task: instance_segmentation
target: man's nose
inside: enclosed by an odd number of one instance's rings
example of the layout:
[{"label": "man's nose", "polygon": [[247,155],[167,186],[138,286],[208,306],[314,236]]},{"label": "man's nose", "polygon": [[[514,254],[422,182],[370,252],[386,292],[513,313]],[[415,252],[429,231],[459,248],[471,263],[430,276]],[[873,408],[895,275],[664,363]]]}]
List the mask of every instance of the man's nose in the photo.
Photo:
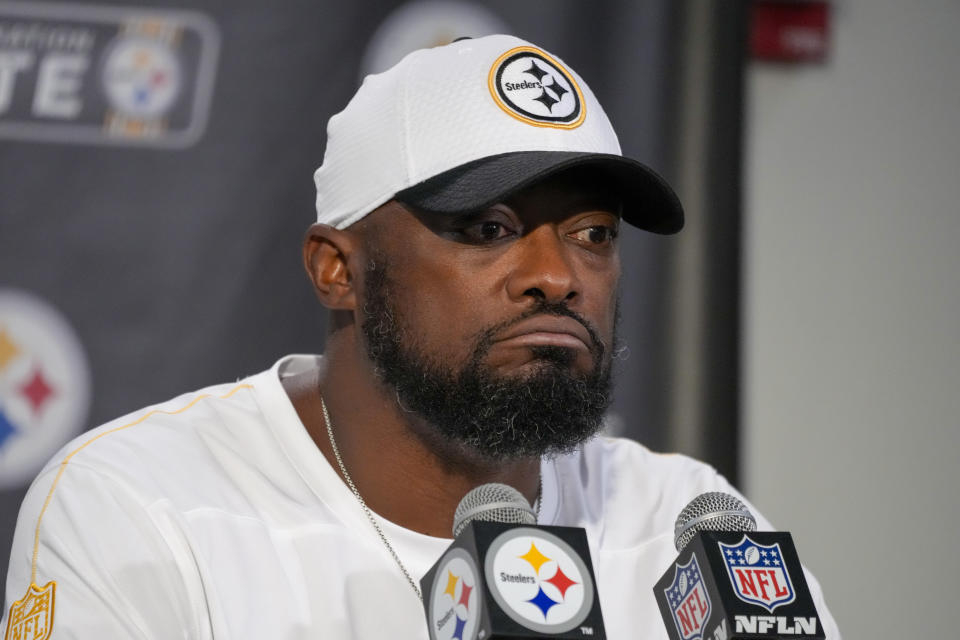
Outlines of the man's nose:
[{"label": "man's nose", "polygon": [[580,284],[570,247],[551,225],[543,225],[524,235],[515,245],[512,258],[516,261],[511,272],[507,287],[511,299],[521,301],[526,298],[534,298],[551,303],[572,302],[579,294]]}]

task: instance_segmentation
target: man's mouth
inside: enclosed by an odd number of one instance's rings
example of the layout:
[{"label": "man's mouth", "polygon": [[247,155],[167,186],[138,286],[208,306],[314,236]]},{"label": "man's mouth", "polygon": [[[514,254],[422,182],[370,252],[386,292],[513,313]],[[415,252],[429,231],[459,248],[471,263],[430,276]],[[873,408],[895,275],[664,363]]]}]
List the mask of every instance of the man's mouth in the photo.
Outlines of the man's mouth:
[{"label": "man's mouth", "polygon": [[498,335],[494,336],[494,342],[510,346],[539,347],[544,346],[563,347],[591,352],[593,341],[589,332],[584,325],[571,317],[539,314],[525,319],[513,324]]}]

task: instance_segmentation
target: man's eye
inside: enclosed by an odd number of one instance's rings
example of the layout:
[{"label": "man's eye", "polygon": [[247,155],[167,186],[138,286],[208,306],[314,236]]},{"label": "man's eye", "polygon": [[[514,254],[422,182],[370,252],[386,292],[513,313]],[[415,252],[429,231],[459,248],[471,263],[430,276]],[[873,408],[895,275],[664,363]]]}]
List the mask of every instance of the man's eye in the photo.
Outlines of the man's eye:
[{"label": "man's eye", "polygon": [[488,220],[477,223],[463,229],[462,233],[470,240],[479,241],[493,241],[510,235],[510,230],[502,223]]},{"label": "man's eye", "polygon": [[611,243],[617,236],[618,232],[615,228],[601,225],[597,225],[583,229],[573,234],[576,238],[589,243],[599,245]]}]

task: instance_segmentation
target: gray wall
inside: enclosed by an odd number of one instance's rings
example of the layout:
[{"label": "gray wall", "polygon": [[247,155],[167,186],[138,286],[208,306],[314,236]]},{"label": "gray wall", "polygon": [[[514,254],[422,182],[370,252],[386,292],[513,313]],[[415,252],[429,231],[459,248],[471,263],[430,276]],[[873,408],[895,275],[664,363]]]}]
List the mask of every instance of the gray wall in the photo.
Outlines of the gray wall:
[{"label": "gray wall", "polygon": [[793,530],[801,556],[823,582],[834,613],[847,638],[930,638],[955,636],[955,605],[960,559],[952,549],[952,535],[960,524],[960,474],[956,460],[960,447],[960,249],[960,75],[956,66],[960,56],[960,4],[950,1],[844,0],[836,2],[831,59],[823,66],[786,67],[754,64],[749,71],[747,159],[746,276],[745,296],[743,473],[748,493],[781,528]]}]

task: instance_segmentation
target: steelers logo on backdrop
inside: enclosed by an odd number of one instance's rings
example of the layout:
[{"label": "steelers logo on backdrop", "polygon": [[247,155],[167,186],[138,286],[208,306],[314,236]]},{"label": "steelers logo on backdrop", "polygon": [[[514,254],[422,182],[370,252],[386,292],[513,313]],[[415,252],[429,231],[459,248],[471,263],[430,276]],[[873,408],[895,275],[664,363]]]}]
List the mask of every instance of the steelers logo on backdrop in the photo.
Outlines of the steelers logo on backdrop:
[{"label": "steelers logo on backdrop", "polygon": [[513,29],[502,19],[488,8],[476,3],[459,0],[414,0],[401,5],[387,16],[373,35],[366,49],[361,66],[361,76],[384,71],[398,62],[406,55],[415,50],[445,45],[460,37],[478,37],[500,33],[510,33]]},{"label": "steelers logo on backdrop", "polygon": [[456,547],[447,553],[437,571],[432,593],[428,594],[429,600],[429,610],[428,621],[431,639],[438,638],[464,640],[473,640],[477,638],[481,613],[481,601],[479,595],[476,566],[467,551]]},{"label": "steelers logo on backdrop", "polygon": [[0,488],[14,488],[26,484],[61,446],[83,429],[87,419],[91,394],[90,374],[86,356],[74,331],[60,312],[37,297],[18,290],[0,289]]},{"label": "steelers logo on backdrop", "polygon": [[523,626],[545,634],[566,632],[583,622],[592,608],[594,589],[589,571],[581,558],[566,542],[551,533],[531,528],[519,527],[504,532],[493,541],[487,554],[485,565],[485,578],[496,602],[509,617]]},{"label": "steelers logo on backdrop", "polygon": [[82,144],[187,148],[199,140],[207,124],[214,87],[220,39],[218,23],[198,11],[150,7],[103,6],[84,2],[0,2],[0,95],[0,133],[0,138]]},{"label": "steelers logo on backdrop", "polygon": [[105,56],[102,77],[105,93],[114,110],[130,118],[155,118],[163,116],[175,102],[180,92],[181,80],[181,66],[173,48],[164,41],[132,36],[121,36],[111,46]]},{"label": "steelers logo on backdrop", "polygon": [[525,46],[511,49],[497,59],[490,70],[488,83],[491,94],[497,105],[512,117],[531,125],[564,128],[574,128],[580,125],[586,116],[583,95],[572,74],[557,61],[541,50]]}]

